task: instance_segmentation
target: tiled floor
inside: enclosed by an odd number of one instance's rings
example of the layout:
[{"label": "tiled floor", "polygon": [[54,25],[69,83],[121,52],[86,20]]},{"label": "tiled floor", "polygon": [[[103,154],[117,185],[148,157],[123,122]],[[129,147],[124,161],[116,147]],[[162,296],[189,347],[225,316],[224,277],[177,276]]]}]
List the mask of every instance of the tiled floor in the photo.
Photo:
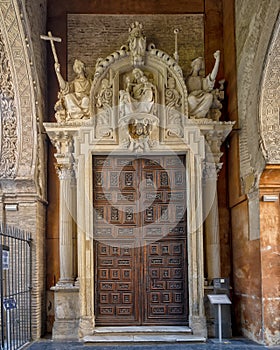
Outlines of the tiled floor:
[{"label": "tiled floor", "polygon": [[89,346],[84,344],[80,342],[57,342],[50,340],[42,340],[32,343],[25,349],[32,350],[83,350],[89,350],[154,350],[152,349],[161,350],[229,350],[233,349],[238,350],[256,350],[267,349],[280,350],[280,346],[278,347],[268,347],[262,346],[243,338],[235,338],[227,341],[224,339],[222,343],[218,343],[216,339],[211,339],[204,343],[173,344],[152,344],[138,345],[134,344],[124,345],[93,345]]}]

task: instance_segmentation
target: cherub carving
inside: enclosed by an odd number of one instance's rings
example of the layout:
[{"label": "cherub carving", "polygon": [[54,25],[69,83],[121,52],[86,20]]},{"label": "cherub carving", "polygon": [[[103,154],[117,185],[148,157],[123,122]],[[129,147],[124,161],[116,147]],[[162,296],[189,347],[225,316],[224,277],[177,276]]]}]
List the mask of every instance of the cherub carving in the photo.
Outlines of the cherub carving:
[{"label": "cherub carving", "polygon": [[150,149],[149,140],[150,142],[150,135],[152,127],[148,119],[142,120],[144,121],[139,121],[135,119],[131,119],[128,124],[128,129],[130,142],[129,149],[135,151],[141,151],[145,150],[145,151]]}]

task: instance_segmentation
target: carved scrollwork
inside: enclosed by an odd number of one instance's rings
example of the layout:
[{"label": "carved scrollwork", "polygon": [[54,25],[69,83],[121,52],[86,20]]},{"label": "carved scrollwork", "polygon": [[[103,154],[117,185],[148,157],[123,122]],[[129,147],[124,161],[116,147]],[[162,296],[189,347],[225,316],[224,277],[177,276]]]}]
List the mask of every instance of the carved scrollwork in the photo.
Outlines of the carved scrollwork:
[{"label": "carved scrollwork", "polygon": [[17,120],[15,111],[14,90],[11,73],[10,65],[2,38],[1,31],[0,34],[0,112],[2,127],[0,139],[1,143],[0,176],[4,178],[13,178],[15,175],[17,156]]}]

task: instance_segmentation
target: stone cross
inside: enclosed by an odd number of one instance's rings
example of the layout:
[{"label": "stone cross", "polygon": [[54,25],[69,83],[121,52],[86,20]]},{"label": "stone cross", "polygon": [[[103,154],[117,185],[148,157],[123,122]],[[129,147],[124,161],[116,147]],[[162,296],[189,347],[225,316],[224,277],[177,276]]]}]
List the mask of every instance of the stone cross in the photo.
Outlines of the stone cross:
[{"label": "stone cross", "polygon": [[52,34],[49,30],[48,35],[48,36],[45,35],[41,35],[40,38],[47,41],[50,41],[51,45],[52,51],[54,58],[55,63],[58,63],[58,59],[55,47],[54,42],[61,42],[62,40],[61,38],[52,36]]}]

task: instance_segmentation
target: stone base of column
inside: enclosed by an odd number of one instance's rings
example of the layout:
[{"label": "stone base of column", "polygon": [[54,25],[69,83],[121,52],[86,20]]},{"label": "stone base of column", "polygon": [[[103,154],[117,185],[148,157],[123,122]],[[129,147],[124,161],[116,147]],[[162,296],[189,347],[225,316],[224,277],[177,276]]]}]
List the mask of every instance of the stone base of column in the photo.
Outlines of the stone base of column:
[{"label": "stone base of column", "polygon": [[92,335],[94,331],[94,323],[92,317],[88,316],[83,316],[80,318],[79,329],[79,337],[82,338],[89,335]]},{"label": "stone base of column", "polygon": [[55,340],[77,340],[79,337],[78,333],[79,327],[80,308],[79,297],[79,289],[75,286],[58,284],[50,289],[54,291],[54,300],[55,320],[52,332],[52,338]]},{"label": "stone base of column", "polygon": [[190,316],[189,320],[190,326],[191,330],[192,328],[193,335],[207,338],[207,331],[206,320],[205,316]]}]

